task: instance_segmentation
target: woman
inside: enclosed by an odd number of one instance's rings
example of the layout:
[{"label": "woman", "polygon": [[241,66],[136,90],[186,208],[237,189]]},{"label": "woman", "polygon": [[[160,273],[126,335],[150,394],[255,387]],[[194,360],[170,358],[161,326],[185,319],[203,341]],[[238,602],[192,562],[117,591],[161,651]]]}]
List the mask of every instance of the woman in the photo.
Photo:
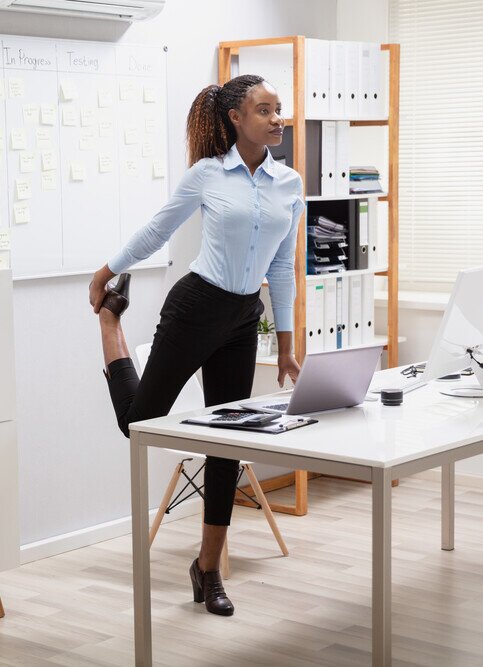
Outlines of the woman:
[{"label": "woman", "polygon": [[[244,399],[251,395],[257,349],[257,324],[263,309],[259,294],[263,277],[268,279],[278,339],[278,380],[281,387],[287,374],[295,382],[300,368],[291,353],[293,308],[295,292],[294,259],[298,223],[303,207],[301,178],[294,170],[273,160],[266,145],[278,145],[282,142],[283,125],[280,100],[272,86],[258,76],[244,75],[230,80],[223,86],[209,85],[194,100],[187,120],[187,139],[190,165],[173,196],[155,217],[134,235],[120,253],[96,273],[90,286],[90,303],[99,315],[106,368],[105,374],[120,428],[129,438],[129,422],[166,415],[186,382],[201,366],[206,406]],[[202,240],[200,254],[190,266],[190,272],[173,286],[164,303],[145,370],[140,381],[129,355],[119,318],[128,304],[129,274],[120,273],[160,248],[180,225],[200,206],[202,211]],[[232,511],[238,470],[238,461],[207,457],[205,471],[205,508],[203,538],[200,552],[190,569],[195,602],[205,601],[208,612],[232,616],[234,608],[224,591],[219,572],[220,557]],[[107,283],[116,273],[121,275],[115,288]]]}]

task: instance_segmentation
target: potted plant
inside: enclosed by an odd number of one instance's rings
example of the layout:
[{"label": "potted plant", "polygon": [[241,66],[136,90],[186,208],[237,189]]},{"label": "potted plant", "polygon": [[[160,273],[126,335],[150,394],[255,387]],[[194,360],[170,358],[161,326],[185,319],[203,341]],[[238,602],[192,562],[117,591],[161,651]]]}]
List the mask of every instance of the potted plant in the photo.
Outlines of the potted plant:
[{"label": "potted plant", "polygon": [[268,321],[266,315],[264,319],[260,319],[258,323],[258,342],[257,351],[260,356],[271,356],[272,344],[273,344],[275,327],[274,323]]}]

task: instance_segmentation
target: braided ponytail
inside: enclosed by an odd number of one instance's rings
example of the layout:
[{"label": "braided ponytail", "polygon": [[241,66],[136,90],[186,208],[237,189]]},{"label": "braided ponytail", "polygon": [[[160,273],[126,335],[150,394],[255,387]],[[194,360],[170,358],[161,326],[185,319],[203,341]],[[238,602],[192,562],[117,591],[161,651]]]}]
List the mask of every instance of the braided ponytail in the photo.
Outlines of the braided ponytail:
[{"label": "braided ponytail", "polygon": [[197,96],[191,106],[187,120],[187,142],[190,167],[202,158],[225,155],[237,139],[236,131],[228,115],[229,109],[239,109],[250,89],[264,81],[262,77],[254,75],[243,75],[234,78],[225,83],[224,86],[210,85],[203,89]]}]

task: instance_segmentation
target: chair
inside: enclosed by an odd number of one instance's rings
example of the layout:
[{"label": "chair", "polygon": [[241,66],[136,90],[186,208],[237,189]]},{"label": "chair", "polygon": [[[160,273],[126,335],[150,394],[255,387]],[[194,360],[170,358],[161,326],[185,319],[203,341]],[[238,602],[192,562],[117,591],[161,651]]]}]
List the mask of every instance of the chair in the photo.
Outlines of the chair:
[{"label": "chair", "polygon": [[[199,486],[195,480],[204,467],[205,455],[170,449],[183,457],[176,467],[169,482],[150,530],[149,541],[151,547],[165,514],[182,502],[196,493],[204,500],[203,486]],[[288,556],[288,550],[279,530],[269,504],[254,472],[251,463],[246,461],[240,461],[240,469],[237,484],[245,471],[257,498],[258,504],[242,490],[238,489],[253,502],[258,509],[263,509],[266,518],[284,556]],[[197,378],[194,374],[187,382],[181,391],[171,409],[169,414],[174,414],[204,407],[204,400],[203,391]],[[141,372],[143,372],[149,356],[151,343],[136,346],[136,353]],[[184,467],[185,462],[197,458],[202,459],[204,464],[190,477]],[[221,561],[221,567],[224,578],[229,578],[229,566],[227,541],[225,541]],[[181,475],[187,480],[186,484],[173,500],[171,500]],[[181,497],[190,485],[194,490],[185,497]]]}]

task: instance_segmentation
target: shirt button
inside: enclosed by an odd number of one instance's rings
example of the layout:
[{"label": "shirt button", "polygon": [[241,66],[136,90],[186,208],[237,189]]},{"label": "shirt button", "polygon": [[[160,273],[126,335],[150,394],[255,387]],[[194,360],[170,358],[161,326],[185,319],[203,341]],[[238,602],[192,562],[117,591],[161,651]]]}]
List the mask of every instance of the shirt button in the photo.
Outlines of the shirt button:
[{"label": "shirt button", "polygon": [[250,246],[250,250],[254,251],[252,250],[254,250],[254,246],[252,246],[254,245]]},{"label": "shirt button", "polygon": [[249,267],[247,267],[246,270],[246,272],[249,272]]},{"label": "shirt button", "polygon": [[257,225],[255,225],[254,229],[257,230],[258,230],[259,226]]},{"label": "shirt button", "polygon": [[257,202],[255,202],[255,208],[259,208],[259,203]]},{"label": "shirt button", "polygon": [[245,289],[242,289],[241,292],[243,295],[245,293]]}]

